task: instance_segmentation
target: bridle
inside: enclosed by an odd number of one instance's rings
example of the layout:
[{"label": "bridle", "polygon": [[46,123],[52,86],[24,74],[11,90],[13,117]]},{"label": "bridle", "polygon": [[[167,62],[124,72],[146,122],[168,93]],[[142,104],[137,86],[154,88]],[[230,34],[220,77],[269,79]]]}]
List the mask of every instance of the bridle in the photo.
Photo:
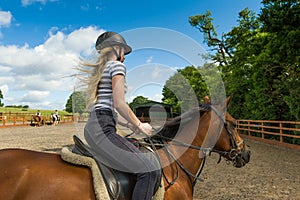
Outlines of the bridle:
[{"label": "bridle", "polygon": [[228,160],[233,161],[234,161],[236,157],[239,154],[238,149],[240,149],[240,146],[244,144],[244,142],[241,138],[241,141],[237,143],[236,139],[234,136],[232,131],[229,126],[230,126],[226,120],[225,119],[224,114],[222,115],[215,107],[211,105],[210,107],[221,120],[223,123],[226,130],[228,134],[230,139],[230,143],[231,149],[230,151],[222,151],[214,149],[211,151],[217,153],[221,156],[224,156],[228,158]]},{"label": "bridle", "polygon": [[[217,153],[220,155],[219,159],[217,163],[220,163],[221,159],[222,156],[226,158],[227,163],[230,163],[231,161],[235,164],[237,156],[239,155],[239,150],[238,150],[242,144],[244,144],[243,140],[238,143],[237,142],[230,128],[228,123],[225,119],[224,114],[223,115],[212,105],[208,105],[211,109],[218,117],[224,125],[225,129],[226,129],[230,139],[230,143],[231,149],[228,151],[224,151],[218,150],[213,147],[208,147],[206,148],[193,145],[182,142],[183,141],[176,140],[173,138],[169,138],[162,135],[158,135],[163,142],[163,144],[157,144],[152,141],[151,138],[148,138],[151,146],[155,151],[157,146],[162,147],[168,156],[177,164],[176,167],[176,172],[177,170],[176,176],[172,178],[174,179],[171,181],[169,181],[163,171],[163,175],[166,181],[169,185],[170,186],[174,184],[177,180],[179,176],[179,172],[177,166],[178,166],[187,174],[192,185],[194,190],[194,187],[197,181],[203,181],[203,180],[200,176],[205,164],[206,157],[212,153],[212,152]],[[167,147],[171,145],[176,145],[185,147],[198,150],[202,152],[204,155],[199,171],[195,174],[192,173],[185,168],[183,164],[178,161],[174,155],[169,149],[170,148]],[[172,144],[167,143],[167,140],[168,141],[172,140]],[[221,128],[220,131],[222,130]]]}]

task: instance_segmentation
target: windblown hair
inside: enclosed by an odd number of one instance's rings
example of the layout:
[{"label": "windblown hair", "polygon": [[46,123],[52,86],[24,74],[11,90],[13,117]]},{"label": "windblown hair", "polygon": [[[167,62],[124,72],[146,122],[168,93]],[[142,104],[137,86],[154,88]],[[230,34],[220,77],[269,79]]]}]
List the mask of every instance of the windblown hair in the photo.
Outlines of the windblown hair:
[{"label": "windblown hair", "polygon": [[80,71],[80,76],[79,74],[78,78],[81,83],[81,86],[85,86],[86,90],[86,105],[87,109],[90,109],[94,104],[97,100],[97,96],[98,86],[102,77],[103,72],[107,62],[108,62],[113,52],[113,50],[110,46],[106,48],[102,49],[96,62],[95,63],[91,63],[82,59],[80,59],[79,65],[76,69]]}]

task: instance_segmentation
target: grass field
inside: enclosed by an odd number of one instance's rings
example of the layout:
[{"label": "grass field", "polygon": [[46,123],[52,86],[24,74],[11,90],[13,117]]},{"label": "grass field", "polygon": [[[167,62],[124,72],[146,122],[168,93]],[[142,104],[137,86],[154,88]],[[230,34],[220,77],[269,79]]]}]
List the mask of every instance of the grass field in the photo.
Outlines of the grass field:
[{"label": "grass field", "polygon": [[[27,114],[25,113],[31,114],[35,114],[37,111],[37,109],[33,109],[27,108],[29,109],[20,108],[4,107],[0,107],[0,113],[22,113]],[[56,111],[54,110],[40,110],[41,114],[44,115],[50,115],[54,113]],[[73,114],[65,111],[59,110],[58,110],[59,115],[70,115]]]}]

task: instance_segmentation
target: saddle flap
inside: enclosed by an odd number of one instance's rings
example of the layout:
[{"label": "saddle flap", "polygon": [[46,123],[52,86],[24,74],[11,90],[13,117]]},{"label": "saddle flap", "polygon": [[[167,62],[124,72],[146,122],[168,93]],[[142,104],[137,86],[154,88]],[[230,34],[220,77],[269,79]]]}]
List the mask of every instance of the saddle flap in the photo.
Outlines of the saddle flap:
[{"label": "saddle flap", "polygon": [[105,183],[107,187],[109,195],[113,198],[111,199],[120,199],[120,198],[122,195],[121,191],[121,186],[115,175],[113,170],[101,163],[97,161],[94,157],[91,149],[86,145],[75,135],[73,135],[73,140],[75,144],[72,150],[73,153],[77,154],[82,155],[93,158],[95,160],[102,175]]},{"label": "saddle flap", "polygon": [[[103,178],[109,194],[112,199],[118,199],[116,200],[125,199],[131,199],[132,192],[135,184],[135,175],[130,173],[122,172],[111,168],[107,166],[100,162],[98,162],[93,153],[92,149],[81,141],[76,135],[73,135],[73,139],[75,144],[72,150],[73,153],[93,158],[96,162]],[[161,181],[162,173],[160,169],[160,164],[159,159],[156,155],[152,154],[148,154],[148,159],[155,164],[158,168],[157,172],[159,175],[156,181],[155,191],[157,191],[160,185]],[[149,149],[144,147],[140,147],[140,150],[145,153],[150,151]],[[137,140],[131,141],[137,146],[139,146]]]},{"label": "saddle flap", "polygon": [[117,179],[115,174],[113,170],[102,164],[99,164],[98,162],[98,166],[104,179],[104,181],[108,189],[108,191],[112,199],[123,199],[123,195],[121,192],[121,185],[119,181]]}]

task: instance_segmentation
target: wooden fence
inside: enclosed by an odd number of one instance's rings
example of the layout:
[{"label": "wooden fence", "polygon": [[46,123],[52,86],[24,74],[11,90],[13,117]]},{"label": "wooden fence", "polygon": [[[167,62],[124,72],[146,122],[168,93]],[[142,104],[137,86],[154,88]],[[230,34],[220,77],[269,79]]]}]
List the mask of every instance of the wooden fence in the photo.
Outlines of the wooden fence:
[{"label": "wooden fence", "polygon": [[282,121],[260,120],[238,120],[238,125],[237,129],[239,133],[251,139],[257,140],[272,144],[286,147],[294,149],[300,150],[300,122],[288,121]]},{"label": "wooden fence", "polygon": [[[300,150],[300,122],[288,121],[282,121],[260,120],[238,120],[238,125],[237,129],[242,135],[251,139],[257,140],[272,144]],[[34,125],[32,119],[33,114],[29,113],[1,113],[0,118],[0,128],[15,126],[19,126]],[[70,115],[61,115],[60,123],[86,122],[89,117],[86,115],[76,116]],[[50,115],[41,116],[46,124],[52,124],[52,120]],[[142,121],[148,121],[143,118]]]},{"label": "wooden fence", "polygon": [[[13,126],[21,126],[32,125],[36,125],[36,123],[32,120],[32,116],[36,114],[30,113],[1,113],[0,118],[0,128],[10,127]],[[60,118],[60,123],[70,123],[74,122],[74,120],[73,115],[61,115]],[[42,125],[51,124],[53,123],[51,116],[52,115],[45,115],[41,116],[43,123]]]}]

